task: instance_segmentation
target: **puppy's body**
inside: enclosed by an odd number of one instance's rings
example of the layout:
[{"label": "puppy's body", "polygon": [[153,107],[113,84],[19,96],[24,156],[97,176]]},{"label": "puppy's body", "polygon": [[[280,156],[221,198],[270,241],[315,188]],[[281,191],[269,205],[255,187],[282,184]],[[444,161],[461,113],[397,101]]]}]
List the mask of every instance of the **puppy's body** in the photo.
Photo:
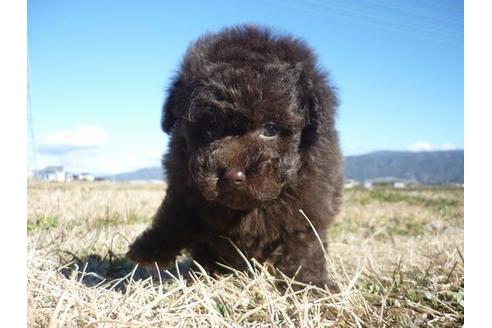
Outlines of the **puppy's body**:
[{"label": "puppy's body", "polygon": [[168,178],[167,194],[155,217],[153,224],[130,246],[129,257],[140,263],[151,263],[155,261],[164,265],[174,260],[182,249],[187,249],[196,261],[208,267],[214,267],[217,261],[241,269],[246,265],[232,243],[249,258],[254,258],[261,262],[267,261],[284,273],[304,282],[320,285],[329,284],[323,250],[310,224],[298,210],[305,212],[326,248],[326,230],[339,209],[342,189],[341,158],[334,122],[337,99],[324,74],[316,66],[314,55],[303,42],[288,36],[274,36],[268,30],[249,26],[225,30],[199,39],[188,51],[170,89],[163,111],[163,130],[171,135],[170,150],[163,162]]}]

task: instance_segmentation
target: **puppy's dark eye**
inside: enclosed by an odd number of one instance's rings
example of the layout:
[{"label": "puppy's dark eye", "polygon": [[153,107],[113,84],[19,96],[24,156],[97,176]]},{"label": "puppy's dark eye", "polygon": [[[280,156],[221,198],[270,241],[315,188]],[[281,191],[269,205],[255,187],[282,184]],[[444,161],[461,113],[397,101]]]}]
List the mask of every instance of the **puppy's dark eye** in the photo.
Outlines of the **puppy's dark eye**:
[{"label": "puppy's dark eye", "polygon": [[202,119],[198,122],[197,127],[204,135],[206,138],[211,139],[215,138],[217,136],[218,132],[219,129],[218,124],[214,117],[210,116],[207,117]]},{"label": "puppy's dark eye", "polygon": [[195,114],[192,121],[194,127],[198,131],[205,137],[209,139],[213,139],[217,136],[219,128],[218,123],[215,116],[214,116],[207,107],[208,111],[203,111]]},{"label": "puppy's dark eye", "polygon": [[205,128],[205,132],[207,137],[210,138],[215,138],[218,134],[218,127],[216,123],[217,122],[210,122]]},{"label": "puppy's dark eye", "polygon": [[263,137],[268,138],[272,138],[278,135],[279,131],[279,127],[275,124],[270,122],[263,125],[262,130],[260,136]]}]

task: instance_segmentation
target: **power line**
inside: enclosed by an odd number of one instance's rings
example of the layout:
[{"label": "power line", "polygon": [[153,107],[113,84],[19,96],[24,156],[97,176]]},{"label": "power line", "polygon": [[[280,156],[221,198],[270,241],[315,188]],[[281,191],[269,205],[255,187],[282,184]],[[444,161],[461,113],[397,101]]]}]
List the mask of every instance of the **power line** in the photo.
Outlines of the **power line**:
[{"label": "power line", "polygon": [[[360,16],[382,22],[392,24],[396,26],[405,27],[412,29],[419,29],[425,32],[432,32],[450,35],[453,36],[458,34],[462,34],[462,30],[442,26],[442,24],[436,24],[435,18],[425,21],[422,13],[396,12],[391,12],[391,9],[396,9],[395,7],[387,6],[383,12],[380,8],[372,8],[362,3],[356,3],[338,2],[330,0],[321,1],[319,0],[308,0],[311,2],[317,3],[319,5],[327,7],[331,9],[337,9],[348,13],[355,16],[359,15]],[[412,14],[418,16],[418,19],[412,18]],[[384,8],[385,4],[379,4]],[[366,1],[367,5],[372,2]]]},{"label": "power line", "polygon": [[[413,22],[402,22],[401,19],[396,21],[387,15],[382,17],[379,13],[375,15],[371,12],[366,11],[360,8],[348,7],[340,4],[328,3],[320,3],[315,0],[310,0],[311,4],[304,2],[295,2],[275,0],[264,0],[274,4],[292,8],[309,12],[322,16],[329,17],[335,17],[359,24],[375,26],[375,27],[431,41],[443,43],[455,46],[463,46],[462,41],[456,38],[461,36],[459,31],[439,28],[435,26],[420,26]],[[316,2],[320,5],[334,10],[328,11],[314,5],[312,2]],[[441,34],[441,37],[437,37],[436,34]]]},{"label": "power line", "polygon": [[27,61],[27,119],[28,135],[30,146],[30,148],[28,143],[28,170],[32,170],[34,175],[37,170],[36,151],[35,140],[34,127],[33,122],[31,105],[30,86],[31,81],[30,74],[30,65],[29,48],[28,46]]},{"label": "power line", "polygon": [[447,10],[454,9],[453,7],[449,8],[444,6],[437,8],[433,8],[430,0],[426,0],[425,5],[423,3],[419,8],[415,8],[415,2],[413,7],[409,7],[407,3],[401,3],[389,2],[382,0],[366,0],[366,2],[371,3],[379,7],[385,8],[388,10],[400,11],[400,12],[419,17],[420,18],[425,18],[430,19],[434,21],[441,21],[444,23],[449,23],[464,26],[463,17],[463,11],[457,13],[462,15],[461,16],[449,15],[440,15],[443,9]]}]

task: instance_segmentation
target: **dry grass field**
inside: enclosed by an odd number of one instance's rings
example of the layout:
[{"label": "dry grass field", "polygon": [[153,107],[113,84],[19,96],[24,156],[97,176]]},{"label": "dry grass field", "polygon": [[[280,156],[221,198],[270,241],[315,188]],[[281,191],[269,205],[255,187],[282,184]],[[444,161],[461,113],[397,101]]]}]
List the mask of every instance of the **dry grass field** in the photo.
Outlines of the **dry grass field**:
[{"label": "dry grass field", "polygon": [[235,272],[222,276],[211,276],[201,270],[185,273],[188,260],[182,259],[179,265],[168,273],[148,272],[129,263],[123,256],[129,243],[149,222],[165,193],[165,186],[98,183],[28,183],[28,278],[28,323],[30,327],[346,327],[462,327],[464,318],[463,189],[425,189],[411,190],[377,189],[368,190],[352,189],[345,191],[343,210],[329,232],[331,242],[329,251],[330,269],[341,289],[338,295],[310,286],[292,288],[294,281],[287,281],[289,288],[280,290],[275,287],[275,279],[259,264],[251,259],[249,272]]}]

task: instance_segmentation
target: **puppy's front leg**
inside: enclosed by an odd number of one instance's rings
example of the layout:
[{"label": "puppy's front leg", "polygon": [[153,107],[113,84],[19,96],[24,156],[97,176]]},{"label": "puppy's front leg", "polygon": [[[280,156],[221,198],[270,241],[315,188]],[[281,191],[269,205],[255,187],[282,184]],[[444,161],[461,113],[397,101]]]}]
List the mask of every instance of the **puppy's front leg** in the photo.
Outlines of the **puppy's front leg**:
[{"label": "puppy's front leg", "polygon": [[199,228],[200,223],[196,216],[197,211],[184,205],[181,198],[169,193],[163,201],[159,209],[156,214],[152,225],[138,237],[130,247],[126,257],[145,266],[151,265],[155,262],[164,267],[172,263],[181,250],[192,243],[199,240],[199,233],[204,230]]},{"label": "puppy's front leg", "polygon": [[326,256],[325,252],[327,245],[325,238],[321,236],[323,243],[323,247],[312,232],[304,232],[298,234],[293,238],[287,242],[284,249],[278,253],[274,263],[278,269],[291,278],[295,276],[295,279],[306,284],[312,284],[322,288],[326,287],[333,292],[339,292],[338,286],[328,274]]}]

